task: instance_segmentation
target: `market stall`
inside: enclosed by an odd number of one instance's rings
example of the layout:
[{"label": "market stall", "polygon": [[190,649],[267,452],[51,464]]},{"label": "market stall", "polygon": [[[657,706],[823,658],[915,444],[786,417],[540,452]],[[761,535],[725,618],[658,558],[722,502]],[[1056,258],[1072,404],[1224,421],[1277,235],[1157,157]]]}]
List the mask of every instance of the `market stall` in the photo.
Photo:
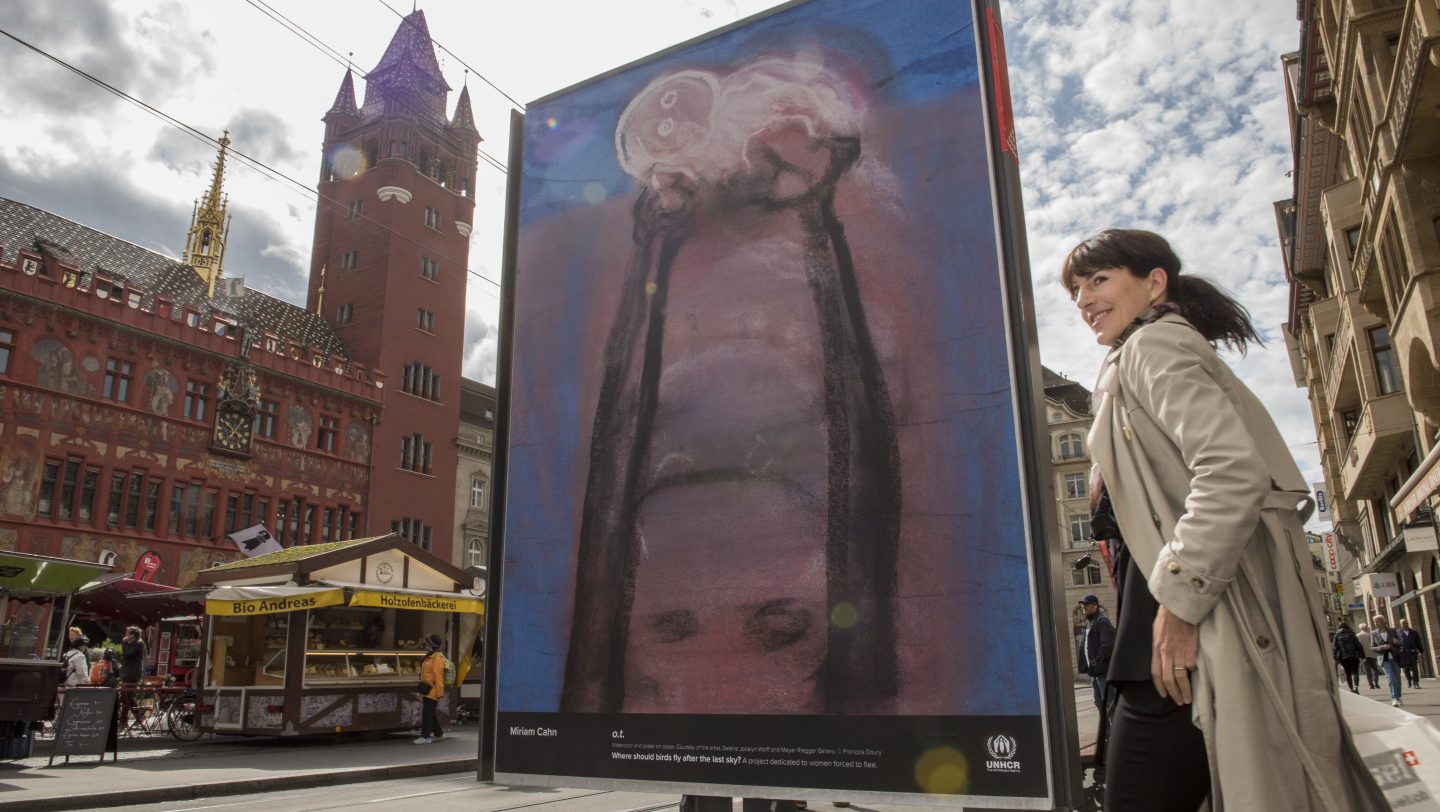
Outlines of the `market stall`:
[{"label": "market stall", "polygon": [[[345,731],[406,729],[419,725],[420,703],[415,687],[428,635],[437,634],[446,640],[446,656],[463,668],[480,625],[483,606],[472,575],[393,535],[291,548],[202,571],[198,582],[213,587],[207,595],[200,678],[191,680],[200,687],[202,726],[215,732],[252,735],[299,735]],[[456,690],[450,687],[439,705],[444,714],[456,705]]]},{"label": "market stall", "polygon": [[30,735],[35,724],[51,717],[61,670],[57,657],[63,645],[71,598],[77,589],[109,569],[107,565],[12,552],[0,552],[0,759],[25,758],[29,753]]}]

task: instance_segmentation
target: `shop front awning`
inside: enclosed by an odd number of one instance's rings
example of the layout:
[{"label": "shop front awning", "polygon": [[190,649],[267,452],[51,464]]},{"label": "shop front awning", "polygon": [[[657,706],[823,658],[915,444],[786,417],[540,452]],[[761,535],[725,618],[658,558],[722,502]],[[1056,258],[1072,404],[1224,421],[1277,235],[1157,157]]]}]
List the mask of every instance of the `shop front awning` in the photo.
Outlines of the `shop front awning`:
[{"label": "shop front awning", "polygon": [[337,587],[291,586],[221,586],[211,591],[206,598],[205,610],[208,615],[243,616],[282,613],[344,604],[343,590]]},{"label": "shop front awning", "polygon": [[426,590],[397,588],[377,588],[371,585],[347,584],[331,581],[324,581],[328,585],[345,587],[351,590],[350,606],[358,606],[427,611],[471,613],[483,616],[484,604],[482,599],[462,593],[450,593]]},{"label": "shop front awning", "polygon": [[10,552],[0,552],[0,590],[21,596],[36,595],[66,595],[74,592],[97,576],[110,570],[110,566],[89,562]]}]

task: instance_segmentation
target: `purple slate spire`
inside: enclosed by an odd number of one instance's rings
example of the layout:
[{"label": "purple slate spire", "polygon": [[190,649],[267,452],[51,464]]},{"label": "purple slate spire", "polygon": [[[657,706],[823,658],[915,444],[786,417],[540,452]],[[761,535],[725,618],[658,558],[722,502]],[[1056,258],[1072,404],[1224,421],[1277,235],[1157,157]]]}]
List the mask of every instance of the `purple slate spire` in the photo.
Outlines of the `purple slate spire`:
[{"label": "purple slate spire", "polygon": [[450,123],[452,128],[478,133],[474,120],[468,86],[463,87],[458,99],[454,115]]},{"label": "purple slate spire", "polygon": [[348,67],[332,107],[326,112],[326,116],[335,115],[358,115],[353,79],[353,71]]}]

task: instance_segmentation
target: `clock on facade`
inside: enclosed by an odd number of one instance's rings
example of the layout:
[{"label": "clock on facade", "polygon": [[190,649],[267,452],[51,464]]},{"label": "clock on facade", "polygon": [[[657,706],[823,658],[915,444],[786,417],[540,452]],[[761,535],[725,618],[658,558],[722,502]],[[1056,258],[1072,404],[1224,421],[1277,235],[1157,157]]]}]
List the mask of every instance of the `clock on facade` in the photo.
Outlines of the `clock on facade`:
[{"label": "clock on facade", "polygon": [[252,421],[248,416],[238,412],[222,410],[217,415],[213,442],[216,449],[238,454],[248,454],[251,440]]}]

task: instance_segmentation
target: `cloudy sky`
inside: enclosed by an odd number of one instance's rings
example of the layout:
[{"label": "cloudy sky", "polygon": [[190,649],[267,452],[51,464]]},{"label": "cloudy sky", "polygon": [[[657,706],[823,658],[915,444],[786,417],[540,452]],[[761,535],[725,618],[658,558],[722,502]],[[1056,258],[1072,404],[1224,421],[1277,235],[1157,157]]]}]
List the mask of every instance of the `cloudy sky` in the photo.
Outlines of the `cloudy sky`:
[{"label": "cloudy sky", "polygon": [[[1272,341],[1234,364],[1272,409],[1307,476],[1319,480],[1313,429],[1303,391],[1294,387],[1278,326],[1286,317],[1286,297],[1271,202],[1290,196],[1289,138],[1279,57],[1299,43],[1293,4],[1178,0],[1012,0],[1003,4],[1043,360],[1052,369],[1089,385],[1102,355],[1053,278],[1061,256],[1080,238],[1107,224],[1151,228],[1169,236],[1191,272],[1209,275],[1239,294]],[[264,13],[286,16],[363,69],[373,67],[410,4],[397,0],[219,0],[182,3],[147,0],[57,0],[0,5],[0,27],[208,134],[229,130],[235,148],[312,186],[319,170],[320,117],[334,98],[345,67]],[[30,203],[173,256],[181,252],[192,205],[207,183],[215,148],[96,87],[7,38],[0,39],[0,106],[8,115],[0,134],[0,196]],[[525,102],[776,4],[773,0],[624,0],[609,4],[564,0],[499,3],[439,0],[422,3],[449,83],[459,90],[467,63],[506,94]],[[314,197],[247,167],[235,165],[226,179],[234,219],[226,272],[276,296],[303,303],[314,210]],[[482,163],[477,171],[477,210],[471,248],[464,374],[493,383],[505,175]],[[468,78],[485,152],[504,161],[511,102],[472,73]]]}]

